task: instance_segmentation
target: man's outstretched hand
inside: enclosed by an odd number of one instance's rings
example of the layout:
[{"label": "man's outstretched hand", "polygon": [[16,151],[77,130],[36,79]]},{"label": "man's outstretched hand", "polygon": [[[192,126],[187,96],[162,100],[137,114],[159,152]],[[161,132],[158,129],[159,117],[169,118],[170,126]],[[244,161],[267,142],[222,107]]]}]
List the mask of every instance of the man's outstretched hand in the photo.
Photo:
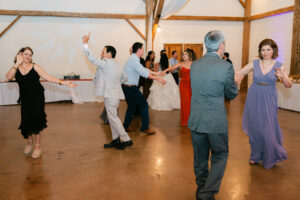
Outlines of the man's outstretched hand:
[{"label": "man's outstretched hand", "polygon": [[84,35],[83,38],[83,44],[87,44],[90,38],[90,33],[87,34],[89,35]]}]

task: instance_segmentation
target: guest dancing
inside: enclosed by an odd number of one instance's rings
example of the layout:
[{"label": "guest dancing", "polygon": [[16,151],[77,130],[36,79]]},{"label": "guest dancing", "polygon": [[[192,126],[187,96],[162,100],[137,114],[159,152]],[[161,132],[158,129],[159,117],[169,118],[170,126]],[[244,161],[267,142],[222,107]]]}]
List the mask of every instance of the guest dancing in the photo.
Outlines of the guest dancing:
[{"label": "guest dancing", "polygon": [[[150,90],[149,90],[153,82],[153,80],[151,79],[147,79],[141,76],[140,75],[139,85],[140,87],[140,83],[142,83],[143,91],[143,97],[144,95],[145,99],[147,99],[150,93]],[[149,51],[145,61],[145,65],[142,65],[148,69],[153,71],[154,66],[155,54],[153,51]]]},{"label": "guest dancing", "polygon": [[90,38],[90,34],[83,36],[84,51],[89,61],[98,67],[99,74],[102,76],[101,81],[98,85],[97,90],[97,94],[104,97],[104,102],[108,120],[111,128],[112,134],[112,140],[109,144],[104,144],[104,148],[116,148],[122,150],[129,146],[133,146],[133,143],[128,135],[125,130],[118,115],[118,108],[120,101],[120,99],[124,99],[124,95],[121,88],[121,81],[125,81],[125,76],[122,68],[114,59],[116,55],[116,51],[114,47],[108,45],[103,48],[101,55],[101,59],[96,59],[91,53],[88,46],[88,42]]},{"label": "guest dancing", "polygon": [[[235,98],[238,93],[237,85],[234,80],[234,70],[232,65],[221,58],[225,50],[225,37],[221,31],[212,31],[207,33],[204,39],[207,52],[202,58],[194,62],[191,67],[191,84],[192,90],[191,111],[188,126],[191,130],[192,142],[194,153],[194,170],[196,178],[197,187],[196,196],[196,200],[214,200],[215,193],[218,193],[227,163],[228,153],[228,125],[225,106],[224,105],[224,97],[231,99]],[[211,163],[209,169],[209,156]]]},{"label": "guest dancing", "polygon": [[[166,75],[162,77],[166,82],[166,84],[164,85],[160,84],[158,81],[154,80],[152,85],[150,89],[150,94],[147,100],[149,105],[153,110],[164,111],[169,111],[175,109],[180,109],[180,97],[178,85],[176,83],[171,73],[167,73]],[[167,69],[169,67],[169,63],[168,58],[166,54],[162,54],[160,59],[160,63],[155,67],[155,71],[159,71],[159,68],[163,69]]]},{"label": "guest dancing", "polygon": [[182,59],[183,61],[175,65],[168,68],[163,71],[164,75],[167,72],[172,71],[176,69],[181,69],[181,75],[182,75],[179,86],[180,90],[181,113],[181,126],[187,126],[188,121],[190,112],[191,100],[192,93],[191,89],[190,74],[190,68],[192,63],[195,59],[195,55],[194,51],[190,49],[186,49],[182,55]]},{"label": "guest dancing", "polygon": [[271,39],[264,39],[259,45],[258,51],[259,59],[255,60],[236,73],[236,81],[240,83],[246,74],[253,70],[253,82],[248,91],[244,111],[242,123],[242,127],[244,131],[249,137],[249,141],[251,148],[251,153],[249,163],[252,164],[259,164],[262,160],[262,165],[267,169],[272,168],[277,163],[286,159],[287,159],[287,153],[283,146],[283,136],[278,121],[277,91],[275,85],[278,79],[281,79],[286,88],[292,88],[292,83],[288,76],[282,63],[275,60],[278,56],[278,47],[275,41]]},{"label": "guest dancing", "polygon": [[156,132],[150,129],[149,128],[149,121],[148,104],[146,100],[138,88],[139,77],[141,76],[159,81],[160,83],[165,84],[165,80],[154,75],[160,75],[156,72],[153,72],[148,69],[143,67],[140,63],[140,59],[143,55],[144,51],[143,43],[135,42],[132,47],[132,54],[126,62],[124,67],[124,71],[128,77],[128,79],[122,86],[122,87],[128,107],[126,111],[125,119],[123,124],[124,128],[128,131],[134,131],[134,129],[129,127],[132,120],[137,107],[141,108],[140,109],[140,113],[142,121],[142,125],[140,129],[143,132],[150,135]]},{"label": "guest dancing", "polygon": [[[32,61],[33,51],[30,47],[25,47],[20,49],[15,59],[14,64],[11,68],[6,75],[7,80],[11,80],[15,78],[19,86],[19,90],[20,96],[18,101],[21,105],[21,123],[19,127],[24,138],[28,140],[24,150],[24,154],[29,154],[34,146],[34,150],[32,154],[32,158],[39,158],[42,152],[41,147],[41,131],[47,127],[46,120],[45,108],[45,104],[44,89],[40,82],[40,77],[50,82],[59,84],[67,86],[71,88],[77,85],[69,81],[63,81],[51,76],[45,72],[43,68]],[[32,135],[35,135],[35,139],[34,139]]]}]

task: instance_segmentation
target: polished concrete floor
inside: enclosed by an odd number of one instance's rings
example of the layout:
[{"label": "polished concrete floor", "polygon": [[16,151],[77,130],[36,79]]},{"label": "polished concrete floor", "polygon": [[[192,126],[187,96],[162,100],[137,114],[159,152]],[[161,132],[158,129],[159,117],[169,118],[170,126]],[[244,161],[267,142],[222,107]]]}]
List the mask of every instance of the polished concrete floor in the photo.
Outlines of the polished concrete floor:
[{"label": "polished concrete floor", "polygon": [[[138,131],[129,134],[135,144],[123,151],[112,149],[104,149],[103,144],[111,140],[110,128],[99,120],[99,115],[103,108],[103,103],[87,103],[83,104],[61,103],[46,104],[46,110],[48,117],[48,128],[43,131],[42,142],[43,155],[37,160],[23,154],[25,142],[17,129],[20,121],[20,106],[0,106],[0,200],[7,200],[112,200],[194,200],[196,187],[193,169],[193,153],[189,128],[180,127],[180,111],[161,112],[150,110],[150,126],[157,131],[156,135],[148,136]],[[248,166],[250,149],[247,136],[241,131],[241,121],[245,97],[243,93],[227,105],[229,122],[229,143],[230,151],[228,163],[219,194],[215,196],[217,200],[300,200],[300,113],[284,110],[279,110],[279,120],[285,136],[284,145],[287,150],[289,159],[268,170],[260,166]],[[120,115],[123,120],[127,103],[121,101],[120,110]],[[134,127],[139,127],[140,122],[137,118],[133,123]]]}]

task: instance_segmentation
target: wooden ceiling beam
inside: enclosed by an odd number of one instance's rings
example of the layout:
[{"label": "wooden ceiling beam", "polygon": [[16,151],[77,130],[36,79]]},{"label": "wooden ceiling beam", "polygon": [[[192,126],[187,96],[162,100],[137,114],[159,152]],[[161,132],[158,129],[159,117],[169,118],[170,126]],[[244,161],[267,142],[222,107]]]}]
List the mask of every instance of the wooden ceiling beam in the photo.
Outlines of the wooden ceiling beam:
[{"label": "wooden ceiling beam", "polygon": [[188,16],[175,15],[171,16],[164,20],[187,20],[204,21],[244,21],[245,19],[245,17],[235,17],[219,16]]},{"label": "wooden ceiling beam", "polygon": [[21,17],[22,16],[18,15],[4,30],[0,33],[0,38],[15,24]]},{"label": "wooden ceiling beam", "polygon": [[86,18],[100,18],[119,19],[145,19],[145,15],[127,14],[118,14],[98,13],[85,13],[65,12],[47,11],[43,11],[23,10],[8,10],[0,9],[0,15],[12,15],[31,16],[43,16],[62,17],[67,17]]},{"label": "wooden ceiling beam", "polygon": [[250,17],[250,20],[256,20],[268,17],[275,15],[289,12],[294,11],[294,6],[290,6],[288,7],[287,7],[271,11],[260,14],[254,15]]},{"label": "wooden ceiling beam", "polygon": [[240,4],[245,8],[246,7],[246,3],[242,0],[239,0]]},{"label": "wooden ceiling beam", "polygon": [[125,19],[137,33],[146,41],[146,38],[139,30],[129,19]]}]

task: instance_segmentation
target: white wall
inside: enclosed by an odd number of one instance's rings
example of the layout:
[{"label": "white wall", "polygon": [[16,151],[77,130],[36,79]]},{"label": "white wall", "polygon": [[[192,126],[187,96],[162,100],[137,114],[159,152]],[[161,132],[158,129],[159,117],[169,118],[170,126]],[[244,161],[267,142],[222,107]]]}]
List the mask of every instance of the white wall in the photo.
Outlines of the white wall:
[{"label": "white wall", "polygon": [[242,50],[243,32],[243,22],[223,22],[201,21],[175,21],[161,20],[160,25],[162,31],[157,34],[154,45],[156,54],[159,55],[159,51],[163,48],[165,43],[203,43],[204,49],[204,55],[206,51],[204,43],[204,37],[209,31],[214,30],[220,30],[224,33],[226,40],[226,49],[230,54],[230,58],[232,59],[235,70],[240,69],[241,65],[241,59],[242,55],[241,48]]},{"label": "white wall", "polygon": [[215,0],[211,1],[205,0],[190,0],[188,4],[180,11],[175,15],[182,15],[203,16],[228,16],[243,17],[244,15],[244,10],[238,0]]},{"label": "white wall", "polygon": [[[157,32],[154,45],[156,54],[159,55],[159,51],[164,48],[163,47],[165,43],[204,43],[204,37],[209,31],[214,30],[220,30],[224,33],[226,40],[226,49],[230,54],[230,58],[232,59],[235,70],[240,69],[241,65],[243,32],[243,22],[236,22],[214,21],[197,21],[161,20],[159,24],[161,28],[161,32]],[[213,1],[201,0],[191,0],[183,9],[175,15],[184,15],[207,16],[244,16],[244,10],[239,1],[231,0],[217,0]],[[204,44],[204,55],[206,51]],[[223,9],[225,8],[231,8],[229,9]]]},{"label": "white wall", "polygon": [[[0,80],[5,78],[5,75],[13,63],[13,59],[21,47],[28,46],[32,47],[34,54],[33,58],[36,63],[40,65],[50,74],[61,78],[66,74],[73,72],[80,74],[82,78],[93,78],[95,71],[95,67],[88,62],[83,53],[81,43],[82,33],[91,32],[90,48],[97,57],[105,44],[113,45],[117,50],[117,54],[116,58],[120,64],[124,64],[129,55],[128,51],[130,46],[137,41],[144,42],[142,38],[138,35],[126,21],[121,19],[68,18],[48,17],[28,17],[24,16],[6,33],[0,39],[0,53],[1,57],[0,76]],[[63,1],[59,0],[49,1],[30,0],[22,1],[24,0],[5,1],[1,0],[0,5],[1,9],[32,10],[64,11],[81,12],[94,12],[142,14],[146,11],[142,0],[128,0],[125,5],[123,0],[109,2],[96,0],[77,1]],[[16,17],[14,16],[0,16],[0,32]],[[131,20],[143,33],[145,28],[145,20]]]},{"label": "white wall", "polygon": [[251,10],[251,14],[254,15],[259,14],[270,11],[287,7],[295,5],[294,4],[294,0],[252,0],[251,3],[252,3]]},{"label": "white wall", "polygon": [[[18,50],[24,46],[31,46],[34,51],[34,61],[44,67],[47,72],[60,78],[65,74],[72,72],[80,74],[82,78],[91,78],[96,69],[87,61],[83,54],[81,47],[81,37],[84,32],[91,32],[91,41],[90,46],[93,53],[98,55],[104,45],[110,44],[116,47],[117,51],[117,60],[123,65],[128,57],[128,50],[132,43],[136,41],[143,42],[142,38],[129,26],[125,20],[109,19],[69,18],[45,17],[22,17],[4,36],[0,38],[0,52],[1,58],[0,75],[0,79],[4,78],[6,73],[12,64],[13,59]],[[178,21],[160,20],[161,32],[157,33],[154,45],[157,55],[163,47],[163,43],[203,43],[204,35],[209,31],[215,29],[223,31],[226,38],[226,47],[234,64],[236,70],[240,69],[242,53],[243,23],[239,22],[209,21]],[[110,13],[145,14],[145,6],[143,0],[129,0],[125,1],[121,0],[108,1],[100,0],[88,0],[84,1],[80,0],[49,0],[45,1],[35,0],[12,0],[8,1],[0,0],[0,9],[25,10],[62,11],[71,12],[93,12]],[[256,50],[259,42],[266,37],[273,37],[279,45],[280,51],[280,58],[289,69],[290,50],[292,29],[292,13],[288,13],[252,22],[251,30],[250,53],[250,59],[252,59],[257,55]],[[216,0],[212,1],[202,0],[192,0],[176,15],[217,16],[244,16],[243,8],[237,0]],[[253,14],[262,13],[271,10],[293,5],[293,0],[252,0],[253,6],[252,8]],[[0,16],[0,32],[16,17],[13,16]],[[132,20],[143,34],[145,31],[145,24],[144,20]],[[273,25],[276,19],[276,26]]]},{"label": "white wall", "polygon": [[[279,48],[279,56],[277,60],[283,63],[288,73],[289,73],[290,69],[291,53],[292,35],[293,29],[293,12],[288,12],[290,13],[286,13],[258,20],[253,21],[251,22],[250,43],[249,61],[251,61],[258,58],[258,48],[259,44],[262,40],[266,38],[270,38],[274,40],[277,44]],[[283,8],[289,6],[294,5],[294,0],[252,0],[252,9],[255,13],[251,15],[255,14],[267,12],[271,10]],[[248,80],[249,86],[252,82],[252,74]]]}]

